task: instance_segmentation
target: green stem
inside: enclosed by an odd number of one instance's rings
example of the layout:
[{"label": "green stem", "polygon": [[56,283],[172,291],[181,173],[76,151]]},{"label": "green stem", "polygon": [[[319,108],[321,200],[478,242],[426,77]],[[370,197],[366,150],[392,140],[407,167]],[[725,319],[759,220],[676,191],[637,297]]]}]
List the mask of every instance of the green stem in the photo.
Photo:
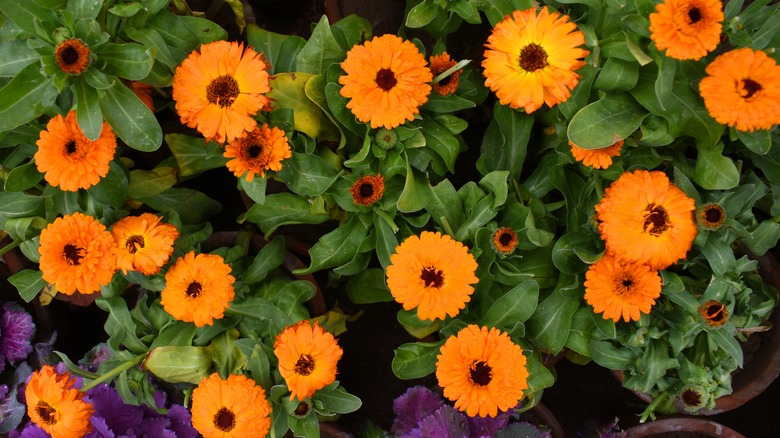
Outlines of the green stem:
[{"label": "green stem", "polygon": [[437,83],[449,76],[458,70],[462,69],[465,66],[469,64],[472,60],[461,60],[453,66],[438,75],[434,78],[433,83]]},{"label": "green stem", "polygon": [[661,394],[658,394],[643,412],[640,418],[640,423],[646,422],[648,418],[654,421],[655,419],[655,409],[662,403],[666,400],[668,396],[666,392],[662,392]]},{"label": "green stem", "polygon": [[445,216],[441,216],[440,219],[442,223],[442,227],[444,228],[445,233],[453,237],[454,239],[455,235],[455,234],[451,227],[451,226],[448,222],[447,218]]},{"label": "green stem", "polygon": [[399,229],[399,228],[394,222],[392,218],[390,218],[388,214],[382,210],[378,208],[374,208],[374,213],[386,222],[393,232],[393,233],[397,233]]},{"label": "green stem", "polygon": [[86,392],[100,384],[110,380],[114,377],[120,374],[128,369],[141,363],[146,356],[146,353],[144,353],[127,362],[125,362],[102,375],[98,378],[83,386],[81,389],[82,392]]},{"label": "green stem", "polygon": [[0,256],[4,255],[4,254],[13,249],[19,246],[23,241],[24,240],[15,240],[2,248],[0,248]]}]

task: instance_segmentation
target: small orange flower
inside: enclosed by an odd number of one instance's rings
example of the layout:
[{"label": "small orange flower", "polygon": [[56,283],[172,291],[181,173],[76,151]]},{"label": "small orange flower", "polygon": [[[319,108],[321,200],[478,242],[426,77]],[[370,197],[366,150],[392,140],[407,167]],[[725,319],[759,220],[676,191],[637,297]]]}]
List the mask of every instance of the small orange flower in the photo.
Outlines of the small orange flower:
[{"label": "small orange flower", "polygon": [[240,178],[246,173],[246,180],[249,182],[253,181],[255,174],[259,174],[261,178],[265,178],[265,171],[269,170],[278,171],[282,169],[282,161],[291,157],[291,150],[284,131],[276,127],[269,127],[266,123],[243,136],[234,140],[227,145],[223,156],[227,158],[235,158],[226,163],[227,168],[234,173],[236,177]]},{"label": "small orange flower", "polygon": [[595,263],[590,266],[586,274],[585,288],[586,292],[584,297],[587,303],[593,306],[595,313],[603,313],[603,318],[618,322],[621,318],[627,322],[639,320],[642,313],[649,314],[656,299],[660,296],[662,285],[661,279],[657,271],[651,269],[647,265],[622,261],[610,254],[606,254]]},{"label": "small orange flower", "polygon": [[697,211],[696,217],[698,225],[701,227],[708,230],[717,230],[723,225],[726,219],[726,213],[722,206],[716,203],[708,203],[701,206]]},{"label": "small orange flower", "polygon": [[726,306],[721,302],[713,300],[710,300],[705,302],[698,308],[699,312],[707,324],[711,327],[719,327],[725,324],[728,320],[729,315]]},{"label": "small orange flower", "polygon": [[518,242],[517,234],[513,229],[506,227],[502,227],[493,232],[491,239],[491,246],[497,253],[507,255],[513,253],[516,247]]},{"label": "small orange flower", "polygon": [[144,213],[139,216],[129,216],[119,220],[112,227],[112,233],[117,245],[117,265],[125,274],[131,270],[138,271],[145,275],[155,275],[168,260],[173,251],[173,243],[179,234],[174,225],[160,222],[161,218],[151,213]]},{"label": "small orange flower", "polygon": [[384,178],[380,175],[366,175],[360,177],[353,185],[350,190],[353,200],[356,205],[368,206],[376,202],[382,198],[384,190]]},{"label": "small orange flower", "polygon": [[625,141],[620,140],[610,146],[599,149],[584,149],[577,146],[570,141],[568,142],[571,148],[571,153],[576,160],[582,162],[584,165],[598,169],[607,169],[613,162],[612,158],[620,155],[620,151]]},{"label": "small orange flower", "polygon": [[[440,95],[445,96],[452,94],[457,90],[459,83],[459,78],[462,72],[460,69],[454,72],[440,81],[432,85],[433,91]],[[444,52],[439,55],[434,55],[430,57],[430,69],[434,79],[439,75],[457,64],[456,60],[452,60],[447,52]]]},{"label": "small orange flower", "polygon": [[649,14],[651,38],[659,50],[666,50],[666,57],[682,60],[698,60],[716,48],[720,40],[724,18],[723,7],[721,0],[666,0],[662,3],[656,5],[656,12]]},{"label": "small orange flower", "polygon": [[114,238],[96,218],[77,212],[57,219],[41,231],[39,250],[40,256],[39,266],[45,281],[54,285],[57,291],[66,295],[72,295],[77,291],[83,294],[91,294],[99,291],[102,286],[110,283],[116,270],[116,258],[114,252]]},{"label": "small orange flower", "polygon": [[46,130],[40,131],[40,139],[36,142],[38,149],[34,156],[34,160],[39,171],[45,174],[45,179],[48,183],[65,191],[77,191],[81,189],[86,189],[98,183],[100,179],[108,174],[110,163],[114,156],[117,145],[115,134],[109,125],[104,121],[100,135],[96,140],[90,140],[83,133],[78,123],[75,111],[70,111],[64,119],[60,114],[49,120]]},{"label": "small orange flower", "polygon": [[60,43],[56,46],[54,55],[57,66],[64,72],[70,75],[79,75],[85,72],[89,66],[91,54],[90,48],[81,40],[77,38],[71,38]]},{"label": "small orange flower", "polygon": [[57,374],[53,367],[45,364],[40,370],[33,373],[25,389],[25,400],[27,407],[27,413],[31,421],[41,428],[54,438],[70,438],[84,436],[93,429],[89,420],[94,410],[92,404],[83,400],[85,393],[80,392],[75,386],[76,380],[67,372],[61,375]]},{"label": "small orange flower", "polygon": [[266,397],[264,389],[253,381],[243,375],[229,375],[226,380],[221,379],[218,373],[214,373],[203,379],[192,392],[192,426],[205,438],[253,437],[264,438],[270,429],[272,408]]},{"label": "small orange flower", "polygon": [[279,362],[278,368],[288,387],[291,392],[290,400],[297,398],[301,402],[307,398],[313,396],[316,391],[334,382],[337,374],[337,364],[342,356],[343,352],[333,335],[325,330],[315,321],[313,325],[309,320],[303,320],[284,329],[276,338],[274,344],[274,353]]}]

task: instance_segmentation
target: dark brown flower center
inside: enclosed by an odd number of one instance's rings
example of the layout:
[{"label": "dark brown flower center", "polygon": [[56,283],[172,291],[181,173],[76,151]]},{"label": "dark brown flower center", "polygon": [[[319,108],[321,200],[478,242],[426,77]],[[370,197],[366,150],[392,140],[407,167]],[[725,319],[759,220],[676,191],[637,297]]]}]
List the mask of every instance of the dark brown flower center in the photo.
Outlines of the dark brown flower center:
[{"label": "dark brown flower center", "polygon": [[471,365],[470,371],[470,377],[473,382],[474,383],[481,386],[485,386],[489,384],[492,378],[491,374],[493,369],[487,364],[483,361],[479,361]]},{"label": "dark brown flower center", "polygon": [[654,204],[650,204],[646,209],[644,215],[644,230],[654,236],[659,236],[669,229],[671,225],[667,211],[663,206],[658,206]]},{"label": "dark brown flower center", "polygon": [[193,282],[188,285],[186,292],[185,292],[188,297],[193,298],[197,298],[201,295],[202,291],[202,285],[197,282]]},{"label": "dark brown flower center", "polygon": [[72,140],[65,144],[65,150],[68,155],[70,155],[76,152],[77,150],[77,146],[76,141]]},{"label": "dark brown flower center", "polygon": [[394,73],[389,69],[380,69],[377,73],[375,79],[376,83],[383,91],[388,92],[393,89],[397,82]]},{"label": "dark brown flower center", "polygon": [[688,12],[688,16],[691,24],[695,24],[696,23],[702,19],[702,15],[700,10],[696,7],[692,7]]},{"label": "dark brown flower center", "polygon": [[359,191],[361,196],[364,197],[371,197],[374,193],[374,189],[373,184],[367,182],[360,184]]},{"label": "dark brown flower center", "polygon": [[70,39],[62,42],[55,47],[55,60],[59,68],[64,72],[68,74],[78,75],[84,72],[88,68],[90,59],[90,48],[79,39]]},{"label": "dark brown flower center", "polygon": [[443,283],[443,278],[442,271],[436,269],[432,267],[425,267],[422,271],[420,278],[424,281],[426,287],[431,287],[440,288]]},{"label": "dark brown flower center", "polygon": [[66,47],[62,52],[60,58],[62,62],[68,65],[72,65],[79,61],[79,53],[72,47]]},{"label": "dark brown flower center", "polygon": [[126,244],[127,249],[131,254],[135,254],[139,248],[144,248],[145,242],[143,236],[134,235],[127,239]]},{"label": "dark brown flower center", "polygon": [[65,245],[63,250],[63,254],[69,264],[73,266],[76,266],[80,264],[80,260],[83,258],[85,250],[74,245],[69,243]]},{"label": "dark brown flower center", "polygon": [[296,363],[293,368],[295,373],[300,375],[307,376],[313,372],[315,368],[315,362],[314,358],[310,355],[306,354],[302,354]]},{"label": "dark brown flower center", "polygon": [[258,157],[263,151],[263,149],[261,145],[255,144],[251,144],[247,149],[247,154],[250,158],[254,159]]},{"label": "dark brown flower center", "polygon": [[681,397],[680,397],[684,404],[688,406],[700,406],[702,402],[702,398],[700,394],[696,391],[691,389],[687,389],[682,392]]},{"label": "dark brown flower center", "polygon": [[236,423],[235,418],[235,414],[230,410],[224,407],[223,407],[214,415],[213,422],[214,426],[218,429],[223,432],[229,432],[235,427]]},{"label": "dark brown flower center", "polygon": [[231,106],[240,93],[239,84],[231,75],[223,75],[213,80],[207,87],[207,99],[209,103],[218,105],[224,108]]},{"label": "dark brown flower center", "polygon": [[311,409],[311,405],[305,401],[299,403],[294,411],[294,415],[298,417],[304,417],[308,415]]},{"label": "dark brown flower center", "polygon": [[39,400],[35,408],[36,413],[40,416],[41,420],[48,425],[53,425],[57,423],[56,414],[57,411],[50,405],[46,402],[42,400]]},{"label": "dark brown flower center", "polygon": [[520,67],[527,72],[531,72],[545,68],[548,64],[546,51],[543,47],[534,43],[532,43],[527,45],[521,50],[519,62]]},{"label": "dark brown flower center", "polygon": [[717,207],[708,208],[705,212],[705,218],[708,223],[720,223],[723,219],[723,212],[721,208]]},{"label": "dark brown flower center", "polygon": [[739,93],[746,99],[750,98],[756,93],[761,90],[762,90],[762,86],[758,83],[748,78],[743,80],[742,81],[742,88]]},{"label": "dark brown flower center", "polygon": [[513,243],[514,239],[514,237],[510,234],[506,232],[502,232],[499,236],[499,241],[501,245],[505,247],[508,246]]}]

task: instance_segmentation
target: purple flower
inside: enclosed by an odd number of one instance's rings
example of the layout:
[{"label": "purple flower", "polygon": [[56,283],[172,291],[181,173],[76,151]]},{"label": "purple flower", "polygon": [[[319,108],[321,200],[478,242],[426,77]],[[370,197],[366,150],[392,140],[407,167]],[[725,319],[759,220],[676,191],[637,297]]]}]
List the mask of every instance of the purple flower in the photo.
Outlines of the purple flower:
[{"label": "purple flower", "polygon": [[26,358],[32,350],[31,339],[35,331],[35,327],[31,315],[25,311],[22,307],[12,302],[8,302],[3,304],[0,316],[0,352],[8,362],[12,364]]},{"label": "purple flower", "polygon": [[467,420],[469,427],[471,437],[475,438],[492,437],[501,429],[507,426],[508,423],[511,418],[511,412],[501,412],[495,417],[473,417],[467,416]]},{"label": "purple flower", "polygon": [[105,425],[115,434],[125,434],[136,430],[140,425],[143,419],[143,410],[138,406],[130,405],[126,404],[118,394],[115,389],[105,384],[101,384],[87,392],[88,401],[92,403],[95,410],[93,418],[98,417],[104,419]]},{"label": "purple flower", "polygon": [[92,372],[97,372],[100,365],[112,356],[112,355],[106,343],[99,343],[93,347],[90,351],[85,354],[84,358],[79,361],[80,367]]},{"label": "purple flower", "polygon": [[8,436],[8,438],[50,438],[50,435],[41,428],[30,421],[26,426],[21,433],[15,430],[11,431]]},{"label": "purple flower", "polygon": [[0,434],[5,433],[17,428],[22,421],[26,412],[26,406],[17,400],[17,387],[10,388],[4,384],[0,386]]},{"label": "purple flower", "polygon": [[392,425],[391,430],[395,434],[400,435],[410,431],[418,427],[419,422],[433,413],[445,403],[440,396],[423,386],[414,386],[407,389],[406,392],[394,400],[393,407],[396,417]]},{"label": "purple flower", "polygon": [[181,438],[197,438],[197,431],[193,428],[192,424],[190,411],[181,405],[175,404],[169,408],[167,416],[170,420],[170,430],[174,432],[176,437]]},{"label": "purple flower", "polygon": [[444,405],[437,410],[431,415],[427,417],[420,422],[420,432],[423,437],[434,437],[467,438],[470,436],[468,423],[465,416],[450,405]]}]

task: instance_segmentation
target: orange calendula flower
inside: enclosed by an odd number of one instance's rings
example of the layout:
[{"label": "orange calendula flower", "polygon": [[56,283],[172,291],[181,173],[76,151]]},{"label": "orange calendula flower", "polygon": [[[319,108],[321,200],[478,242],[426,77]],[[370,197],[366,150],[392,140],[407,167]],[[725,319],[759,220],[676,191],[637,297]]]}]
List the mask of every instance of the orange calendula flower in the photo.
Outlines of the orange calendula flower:
[{"label": "orange calendula flower", "polygon": [[139,216],[129,216],[119,220],[112,227],[112,233],[117,245],[117,267],[122,270],[125,274],[129,271],[138,271],[145,275],[155,275],[168,260],[173,251],[173,243],[179,234],[175,226],[167,223],[161,223],[161,218],[151,213],[144,213]]},{"label": "orange calendula flower", "polygon": [[153,113],[155,109],[152,94],[154,92],[154,88],[150,85],[141,82],[135,81],[123,81],[127,87],[131,89],[138,98],[139,98]]},{"label": "orange calendula flower", "polygon": [[207,140],[214,140],[220,143],[229,142],[244,135],[245,131],[252,131],[258,124],[252,116],[269,104],[269,99],[263,94],[270,91],[269,77],[266,64],[257,52],[236,42],[217,41],[200,46],[200,52],[194,51],[175,69],[172,98],[176,101],[175,107],[183,123],[192,128],[196,128]]},{"label": "orange calendula flower", "polygon": [[337,374],[337,364],[342,356],[343,352],[333,335],[325,330],[315,321],[313,325],[309,320],[303,320],[284,329],[276,338],[274,344],[274,353],[278,360],[279,371],[291,392],[290,400],[297,398],[300,402],[311,396],[318,390],[334,382]]},{"label": "orange calendula flower", "polygon": [[95,218],[77,212],[57,219],[41,231],[39,248],[40,258],[39,265],[44,280],[55,286],[57,291],[66,295],[72,295],[77,291],[83,294],[91,294],[99,291],[102,286],[110,283],[116,270],[116,258],[114,252],[114,240],[110,232]]},{"label": "orange calendula flower", "polygon": [[488,39],[482,65],[484,69],[485,83],[496,95],[501,103],[515,109],[522,108],[528,113],[532,113],[546,103],[550,108],[567,100],[580,77],[575,71],[585,65],[584,58],[589,52],[578,47],[585,43],[584,34],[578,30],[576,24],[568,21],[569,17],[550,10],[546,6],[537,13],[535,8],[514,12],[496,25]]},{"label": "orange calendula flower", "polygon": [[243,136],[232,141],[226,147],[223,156],[227,158],[235,158],[227,162],[226,167],[239,178],[246,173],[246,180],[251,183],[256,173],[263,179],[267,170],[278,171],[282,169],[282,160],[291,157],[291,150],[284,130],[264,124]]},{"label": "orange calendula flower", "polygon": [[216,372],[208,377],[203,379],[192,392],[192,426],[205,438],[256,437],[265,437],[270,429],[272,408],[266,397],[264,389],[253,381],[243,375],[230,375],[224,381]]},{"label": "orange calendula flower", "polygon": [[360,177],[353,185],[350,190],[355,204],[358,205],[368,206],[376,202],[382,198],[384,191],[384,178],[380,175],[366,175]]},{"label": "orange calendula flower", "polygon": [[418,318],[427,320],[444,319],[447,315],[454,317],[464,308],[474,290],[471,285],[478,282],[475,272],[478,266],[474,257],[463,244],[446,235],[436,232],[423,231],[420,236],[410,236],[396,248],[396,253],[391,256],[391,262],[386,271],[388,288],[396,301],[403,305],[405,310],[417,308]]},{"label": "orange calendula flower", "polygon": [[360,122],[370,123],[371,128],[383,127],[391,129],[414,119],[414,115],[419,113],[419,107],[427,101],[431,90],[432,75],[423,56],[412,42],[391,34],[387,34],[355,46],[350,50],[341,65],[346,74],[339,78],[339,83],[343,86],[340,91],[341,95],[349,99],[347,106]]},{"label": "orange calendula flower", "polygon": [[[432,85],[433,91],[440,95],[445,96],[452,94],[457,90],[459,83],[459,78],[463,70],[457,70],[453,73]],[[439,55],[434,55],[430,57],[430,69],[434,79],[439,75],[443,73],[457,64],[456,60],[452,60],[447,52],[445,52]]]},{"label": "orange calendula flower", "polygon": [[45,174],[44,178],[48,183],[65,191],[77,191],[81,189],[86,189],[98,183],[102,177],[106,176],[109,170],[109,165],[114,156],[117,145],[115,134],[109,125],[104,121],[100,135],[96,140],[91,140],[85,136],[78,124],[75,111],[70,111],[64,119],[60,114],[49,120],[46,130],[41,131],[37,142],[38,150],[33,156],[38,170]]},{"label": "orange calendula flower", "polygon": [[705,302],[698,308],[699,312],[707,324],[711,327],[718,327],[724,325],[728,320],[728,316],[729,316],[727,307],[721,302],[713,300],[710,300]]},{"label": "orange calendula flower", "polygon": [[612,158],[620,155],[620,151],[625,141],[620,140],[612,145],[604,148],[596,149],[588,149],[580,148],[570,141],[568,142],[571,148],[571,153],[576,160],[582,162],[584,165],[598,169],[607,169],[613,162]]},{"label": "orange calendula flower", "polygon": [[56,46],[54,55],[57,66],[64,72],[70,75],[79,75],[85,72],[89,66],[91,59],[91,53],[90,48],[80,39],[76,38],[72,38],[61,42]]},{"label": "orange calendula flower", "polygon": [[723,7],[721,0],[666,0],[656,6],[656,12],[649,14],[651,38],[659,50],[666,50],[666,57],[682,60],[698,60],[716,48],[720,40],[724,18]]},{"label": "orange calendula flower", "polygon": [[740,48],[720,55],[706,67],[707,76],[700,81],[699,90],[709,114],[717,121],[742,131],[767,130],[780,122],[780,66],[762,51],[753,50],[749,48]]},{"label": "orange calendula flower", "polygon": [[445,397],[454,402],[455,407],[470,416],[495,417],[499,411],[507,411],[516,406],[523,396],[523,391],[528,387],[527,380],[529,374],[526,368],[526,358],[521,347],[515,344],[506,333],[496,328],[480,327],[472,323],[458,332],[456,336],[450,336],[440,350],[436,365],[436,377]]},{"label": "orange calendula flower", "polygon": [[166,285],[161,294],[161,304],[168,313],[178,320],[192,322],[198,327],[213,324],[213,320],[222,318],[226,309],[234,298],[234,291],[233,284],[236,280],[231,274],[231,268],[220,255],[212,254],[196,254],[192,251],[178,259],[165,275]]},{"label": "orange calendula flower", "polygon": [[506,227],[502,227],[493,232],[491,239],[491,246],[497,253],[506,255],[514,252],[518,242],[517,234],[513,229]]},{"label": "orange calendula flower", "polygon": [[606,249],[617,257],[631,262],[648,264],[652,269],[663,269],[685,257],[697,234],[697,229],[694,219],[695,202],[671,182],[663,172],[655,171],[637,170],[633,172],[625,172],[605,190],[605,195],[596,207],[599,232],[606,245]]},{"label": "orange calendula flower", "polygon": [[27,413],[33,423],[40,427],[54,438],[65,438],[80,437],[85,435],[93,429],[89,420],[94,410],[92,404],[83,400],[85,394],[75,387],[76,379],[66,372],[61,375],[57,374],[53,367],[45,364],[40,370],[33,373],[25,389],[25,396],[27,408]]},{"label": "orange calendula flower", "polygon": [[595,313],[603,313],[603,318],[618,322],[621,318],[627,322],[639,320],[642,313],[649,314],[651,309],[661,292],[662,286],[661,278],[657,271],[644,264],[634,263],[623,261],[610,254],[605,254],[598,261],[591,265],[586,273],[585,288],[585,301],[593,307]]},{"label": "orange calendula flower", "polygon": [[726,213],[722,206],[716,203],[708,203],[703,205],[697,210],[696,217],[699,226],[708,230],[717,230],[723,225],[726,219]]}]

